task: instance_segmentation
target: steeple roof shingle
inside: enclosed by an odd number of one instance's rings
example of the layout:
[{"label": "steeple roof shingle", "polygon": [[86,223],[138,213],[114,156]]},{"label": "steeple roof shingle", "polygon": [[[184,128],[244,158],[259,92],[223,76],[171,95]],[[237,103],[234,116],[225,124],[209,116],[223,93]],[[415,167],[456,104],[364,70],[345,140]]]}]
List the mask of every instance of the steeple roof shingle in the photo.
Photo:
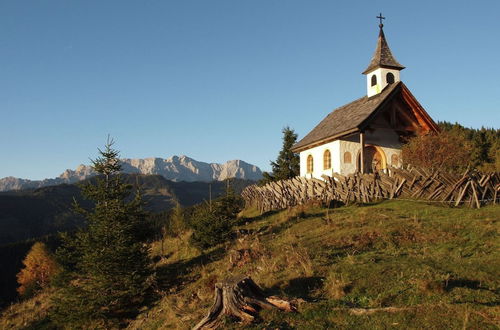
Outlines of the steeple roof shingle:
[{"label": "steeple roof shingle", "polygon": [[370,63],[363,73],[364,74],[368,73],[374,69],[382,67],[383,68],[387,68],[401,70],[405,68],[395,58],[392,54],[385,37],[383,30],[383,24],[380,25],[380,30],[376,48],[373,56]]}]

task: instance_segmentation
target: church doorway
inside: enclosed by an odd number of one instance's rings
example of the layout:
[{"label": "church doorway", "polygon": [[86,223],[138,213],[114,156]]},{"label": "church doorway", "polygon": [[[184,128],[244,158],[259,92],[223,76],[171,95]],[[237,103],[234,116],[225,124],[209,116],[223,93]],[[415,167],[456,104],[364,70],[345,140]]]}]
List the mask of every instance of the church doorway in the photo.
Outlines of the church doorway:
[{"label": "church doorway", "polygon": [[[380,148],[373,146],[365,146],[364,153],[364,165],[365,173],[375,173],[382,170],[386,169],[386,161],[384,152]],[[360,155],[358,152],[357,163],[357,168],[358,172],[361,171],[360,160]]]}]

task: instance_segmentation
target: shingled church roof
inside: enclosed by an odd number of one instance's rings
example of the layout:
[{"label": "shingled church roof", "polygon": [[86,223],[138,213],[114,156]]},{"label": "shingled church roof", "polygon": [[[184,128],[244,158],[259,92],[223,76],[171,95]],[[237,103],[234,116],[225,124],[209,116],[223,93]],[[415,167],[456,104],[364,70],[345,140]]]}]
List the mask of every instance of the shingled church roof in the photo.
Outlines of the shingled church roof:
[{"label": "shingled church roof", "polygon": [[405,68],[394,58],[386,40],[383,30],[382,25],[381,25],[378,39],[376,49],[370,63],[363,73],[366,74],[375,69],[380,67],[385,68],[396,69],[401,70]]},{"label": "shingled church roof", "polygon": [[309,133],[291,148],[294,152],[312,144],[319,143],[327,139],[332,139],[346,135],[360,130],[362,125],[375,111],[381,107],[385,100],[389,100],[395,90],[400,89],[403,84],[402,82],[388,85],[382,92],[370,97],[365,96],[350,103],[336,109],[329,114]]}]

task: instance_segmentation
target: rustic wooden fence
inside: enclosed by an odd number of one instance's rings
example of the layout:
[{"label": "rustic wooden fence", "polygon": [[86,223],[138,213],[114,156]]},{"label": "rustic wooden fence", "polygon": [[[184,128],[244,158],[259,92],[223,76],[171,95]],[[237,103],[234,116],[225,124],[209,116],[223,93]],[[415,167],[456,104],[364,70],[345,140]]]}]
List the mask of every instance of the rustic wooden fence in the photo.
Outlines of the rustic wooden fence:
[{"label": "rustic wooden fence", "polygon": [[243,190],[242,195],[248,205],[257,205],[261,212],[283,209],[292,206],[304,204],[310,201],[320,201],[324,203],[339,201],[345,204],[357,202],[366,203],[382,199],[407,198],[438,202],[449,204],[456,206],[463,205],[479,208],[483,205],[490,203],[494,204],[500,200],[500,173],[489,173],[485,174],[471,171],[467,171],[461,176],[438,172],[432,172],[414,168],[409,170],[397,169],[390,169],[386,173],[362,174],[358,173],[346,176],[335,174],[331,177],[324,177],[325,180],[311,179],[300,177],[270,183],[263,186],[252,185],[247,187]]}]

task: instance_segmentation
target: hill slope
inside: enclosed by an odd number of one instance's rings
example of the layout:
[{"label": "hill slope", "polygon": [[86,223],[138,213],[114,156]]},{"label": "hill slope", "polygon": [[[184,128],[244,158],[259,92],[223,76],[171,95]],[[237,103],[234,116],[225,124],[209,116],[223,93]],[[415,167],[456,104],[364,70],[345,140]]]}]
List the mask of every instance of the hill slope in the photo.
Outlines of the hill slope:
[{"label": "hill slope", "polygon": [[[274,311],[260,313],[264,321],[254,327],[297,329],[324,328],[359,328],[368,329],[398,326],[404,328],[463,328],[484,328],[493,327],[499,311],[500,293],[500,253],[498,237],[500,214],[500,206],[488,207],[479,210],[455,209],[404,201],[389,201],[378,204],[363,206],[352,206],[329,210],[317,207],[301,208],[260,216],[251,210],[245,210],[239,229],[247,233],[225,250],[216,249],[202,256],[191,250],[171,247],[172,257],[158,267],[167,296],[131,324],[130,328],[185,328],[192,326],[204,316],[213,302],[213,283],[231,275],[248,274],[270,294],[303,300],[299,305],[299,313],[291,314]],[[378,308],[397,307],[393,312],[383,311],[353,316],[351,308]],[[242,259],[235,258],[236,251],[249,251]]]},{"label": "hill slope", "polygon": [[[167,258],[157,264],[158,287],[164,295],[149,306],[128,326],[132,329],[183,329],[191,327],[206,314],[213,301],[213,284],[229,276],[248,274],[269,294],[287,297],[298,302],[298,313],[271,311],[261,311],[262,321],[255,325],[255,329],[269,328],[292,329],[355,328],[365,329],[398,327],[411,329],[432,328],[495,328],[498,324],[500,293],[499,268],[500,252],[498,239],[500,206],[490,206],[478,210],[449,208],[421,203],[395,200],[371,205],[343,207],[329,210],[314,206],[292,209],[261,216],[251,209],[244,210],[237,229],[241,233],[237,240],[215,248],[202,254],[187,244],[188,232],[183,238],[166,240]],[[47,298],[39,297],[5,311],[0,322],[0,328],[18,324],[20,311],[24,311],[23,318],[26,323],[42,321],[47,307]],[[160,241],[153,245],[152,254],[160,254]],[[239,328],[239,324],[229,323],[225,328]]]},{"label": "hill slope", "polygon": [[[50,234],[59,231],[71,230],[82,223],[82,219],[71,211],[71,206],[74,198],[85,206],[90,204],[81,198],[79,187],[75,184],[62,184],[42,188],[0,193],[0,245]],[[226,182],[221,181],[207,182],[176,182],[170,181],[159,175],[123,174],[124,180],[133,185],[138,184],[142,191],[147,210],[153,212],[159,212],[167,210],[174,206],[175,200],[179,201],[182,206],[190,206],[209,199],[210,189],[214,198],[225,192]],[[255,182],[238,179],[231,179],[231,186],[238,192],[248,185]]]},{"label": "hill slope", "polygon": [[[0,277],[0,307],[9,302],[16,296],[16,275],[22,266],[21,262],[35,240],[45,240],[54,238],[45,236],[62,231],[72,230],[83,223],[83,219],[72,211],[73,197],[84,207],[90,207],[90,203],[82,198],[78,184],[63,184],[55,186],[44,187],[39,189],[0,193],[0,259],[3,265]],[[213,199],[224,193],[227,185],[225,181],[203,182],[172,182],[159,175],[152,175],[122,174],[124,181],[140,187],[145,201],[145,209],[153,213],[161,212],[173,208],[177,199],[182,206],[190,206],[208,200],[210,191]],[[255,182],[238,179],[231,179],[229,183],[234,191],[238,193],[247,186]]]}]

